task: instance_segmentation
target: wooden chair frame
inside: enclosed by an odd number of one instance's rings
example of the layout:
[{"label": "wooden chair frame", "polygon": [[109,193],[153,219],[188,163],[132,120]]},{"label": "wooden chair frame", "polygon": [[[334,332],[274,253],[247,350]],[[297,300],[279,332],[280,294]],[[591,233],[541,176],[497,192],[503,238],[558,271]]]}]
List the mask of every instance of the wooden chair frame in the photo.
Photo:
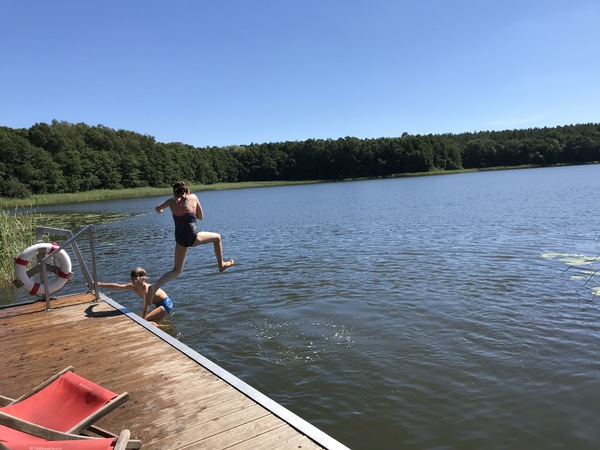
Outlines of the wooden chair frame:
[{"label": "wooden chair frame", "polygon": [[[97,437],[80,435],[84,432],[92,433],[100,437],[107,437],[118,438],[122,435],[118,436],[93,424],[97,421],[128,400],[129,394],[126,392],[119,395],[98,409],[93,413],[65,432],[62,432],[48,428],[39,425],[8,414],[0,410],[0,424],[34,436],[40,437],[49,441],[58,440],[74,440],[97,439]],[[69,366],[51,377],[36,387],[20,397],[15,399],[0,395],[0,407],[15,404],[36,394],[52,383],[66,372],[74,372],[74,368]],[[129,430],[123,430],[127,432],[127,440],[124,435],[122,440],[126,440],[126,446],[120,448],[137,449],[141,447],[141,441],[129,439]]]}]

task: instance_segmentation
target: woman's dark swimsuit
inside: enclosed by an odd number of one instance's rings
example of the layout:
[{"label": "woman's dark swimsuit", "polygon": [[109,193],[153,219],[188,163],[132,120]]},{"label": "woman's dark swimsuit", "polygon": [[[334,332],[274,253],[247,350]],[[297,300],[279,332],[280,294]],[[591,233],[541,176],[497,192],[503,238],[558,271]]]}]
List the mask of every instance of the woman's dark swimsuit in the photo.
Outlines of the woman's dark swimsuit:
[{"label": "woman's dark swimsuit", "polygon": [[176,243],[184,247],[192,247],[196,241],[196,237],[199,232],[196,223],[196,213],[191,211],[179,216],[173,215],[175,226],[175,237]]}]

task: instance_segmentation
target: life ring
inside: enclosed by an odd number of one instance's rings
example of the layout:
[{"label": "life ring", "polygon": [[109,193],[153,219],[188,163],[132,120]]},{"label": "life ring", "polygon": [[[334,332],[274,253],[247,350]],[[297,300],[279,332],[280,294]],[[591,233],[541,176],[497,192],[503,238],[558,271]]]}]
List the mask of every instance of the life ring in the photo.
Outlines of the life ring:
[{"label": "life ring", "polygon": [[[22,252],[14,261],[15,284],[19,287],[26,289],[30,295],[42,295],[46,293],[45,285],[35,282],[30,278],[27,272],[27,267],[30,260],[38,254],[44,255],[53,253],[59,246],[54,243],[40,243],[29,247]],[[48,282],[48,295],[57,291],[65,285],[71,273],[72,265],[69,257],[65,250],[61,249],[54,257],[55,262],[58,262],[57,270],[52,270],[58,275],[52,280]]]}]

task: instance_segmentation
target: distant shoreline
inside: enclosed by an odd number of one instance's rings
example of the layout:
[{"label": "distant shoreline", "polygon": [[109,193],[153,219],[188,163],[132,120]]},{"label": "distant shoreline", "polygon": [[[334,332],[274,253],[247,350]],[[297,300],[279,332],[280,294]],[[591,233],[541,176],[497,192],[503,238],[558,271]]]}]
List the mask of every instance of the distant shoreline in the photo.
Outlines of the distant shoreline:
[{"label": "distant shoreline", "polygon": [[[134,188],[108,190],[95,190],[77,193],[47,194],[36,194],[24,199],[16,199],[0,197],[0,208],[4,209],[19,208],[32,208],[37,206],[54,205],[85,202],[153,197],[158,196],[171,195],[172,191],[170,187],[160,188],[146,187]],[[541,166],[527,165],[517,166],[495,167],[483,169],[442,170],[438,171],[413,173],[406,173],[380,178],[358,178],[334,180],[288,181],[263,181],[231,183],[217,183],[208,185],[196,184],[189,185],[191,191],[196,192],[220,190],[239,189],[311,184],[385,179],[445,175],[474,172],[539,168]],[[543,166],[547,167],[558,167],[556,166]]]}]

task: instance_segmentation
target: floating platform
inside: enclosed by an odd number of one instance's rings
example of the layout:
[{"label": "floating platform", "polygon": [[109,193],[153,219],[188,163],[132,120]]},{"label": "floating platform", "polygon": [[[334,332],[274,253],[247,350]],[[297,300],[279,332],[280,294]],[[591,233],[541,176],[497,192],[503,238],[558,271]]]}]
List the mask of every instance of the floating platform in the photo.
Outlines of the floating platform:
[{"label": "floating platform", "polygon": [[52,310],[46,311],[46,302],[36,302],[0,308],[0,338],[3,362],[0,374],[0,394],[16,398],[67,366],[74,366],[77,373],[117,393],[129,392],[130,400],[100,420],[97,425],[116,433],[125,428],[130,430],[132,438],[141,440],[143,449],[171,450],[182,449],[348,449],[345,446],[174,338],[102,294],[97,302],[94,293],[60,297],[51,301]]}]

